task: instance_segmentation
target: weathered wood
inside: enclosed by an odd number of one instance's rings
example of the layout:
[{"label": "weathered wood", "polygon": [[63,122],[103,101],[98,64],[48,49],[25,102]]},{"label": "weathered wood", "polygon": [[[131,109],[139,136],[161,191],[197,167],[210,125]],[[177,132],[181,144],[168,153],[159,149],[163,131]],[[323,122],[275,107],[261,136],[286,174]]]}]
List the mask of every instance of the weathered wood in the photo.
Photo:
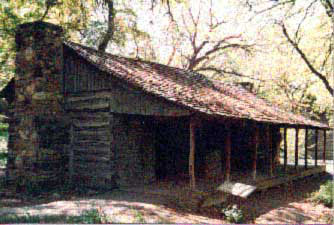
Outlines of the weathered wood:
[{"label": "weathered wood", "polygon": [[254,123],[255,133],[254,131],[253,144],[254,149],[253,153],[253,157],[252,170],[252,174],[253,180],[256,180],[257,166],[257,155],[259,139],[259,128],[256,123]]},{"label": "weathered wood", "polygon": [[287,172],[287,129],[288,128],[284,127],[284,172]]},{"label": "weathered wood", "polygon": [[97,121],[93,120],[91,121],[87,121],[73,120],[73,123],[75,127],[81,129],[79,128],[83,128],[83,129],[87,127],[88,128],[98,128],[105,127],[109,125],[109,121]]},{"label": "weathered wood", "polygon": [[99,173],[105,171],[109,171],[110,173],[110,165],[109,163],[101,162],[97,163],[93,162],[89,162],[81,163],[74,162],[75,171],[77,171],[77,168],[84,169],[89,173]]},{"label": "weathered wood", "polygon": [[324,137],[323,146],[323,163],[326,164],[326,138],[327,140],[326,134],[326,130],[324,130],[323,136],[324,134],[323,139]]},{"label": "weathered wood", "polygon": [[73,158],[74,154],[73,152],[74,136],[74,131],[73,126],[71,123],[69,135],[70,135],[70,141],[68,150],[69,152],[69,162],[68,166],[69,174],[69,183],[72,184],[73,184],[73,176],[74,172],[73,163]]},{"label": "weathered wood", "polygon": [[231,162],[231,133],[230,124],[227,124],[226,126],[227,130],[226,128],[225,145],[225,158],[226,156],[225,165],[225,169],[224,180],[225,182],[229,182],[230,180]]},{"label": "weathered wood", "polygon": [[271,125],[266,125],[266,129],[265,127],[266,132],[266,136],[268,149],[266,154],[267,156],[267,163],[268,173],[271,178],[273,175],[273,151],[272,134],[272,130],[270,126]]},{"label": "weathered wood", "polygon": [[299,140],[298,142],[299,134],[299,129],[298,127],[294,130],[296,131],[295,136],[295,168],[297,171],[298,167],[298,146],[299,142],[298,144]]},{"label": "weathered wood", "polygon": [[305,164],[305,169],[307,169],[308,165],[308,130],[306,127],[305,132],[305,160],[304,158]]},{"label": "weathered wood", "polygon": [[70,104],[68,101],[66,106],[65,106],[67,110],[75,109],[79,110],[78,109],[82,110],[87,109],[102,109],[109,108],[109,99],[90,99],[92,100],[79,101],[71,102]]},{"label": "weathered wood", "polygon": [[98,179],[102,179],[111,180],[110,172],[97,171],[99,172],[97,173],[93,173],[84,168],[85,169],[77,168],[77,170],[75,174],[73,175],[78,176],[81,178],[92,179],[92,178],[96,180]]},{"label": "weathered wood", "polygon": [[319,167],[314,167],[307,170],[297,171],[297,172],[293,174],[289,174],[285,176],[272,178],[273,179],[263,180],[261,181],[256,184],[256,186],[258,190],[262,190],[270,188],[276,186],[295,180],[309,176],[314,175],[320,174],[326,171],[326,170],[325,166],[317,166]]},{"label": "weathered wood", "polygon": [[89,146],[78,147],[80,146],[73,146],[74,155],[75,154],[81,154],[79,153],[87,154],[85,153],[90,152],[90,154],[101,155],[109,154],[110,150],[110,145],[102,147],[101,146],[97,148],[96,146],[91,146],[87,145]]},{"label": "weathered wood", "polygon": [[315,166],[318,166],[318,129],[316,129],[315,132]]},{"label": "weathered wood", "polygon": [[75,126],[74,128],[75,132],[90,131],[99,131],[107,129],[110,126],[102,125],[100,126],[93,126],[81,127],[77,127]]},{"label": "weathered wood", "polygon": [[190,188],[194,190],[196,186],[195,175],[195,121],[192,117],[190,120],[189,131],[190,129],[190,144],[189,161],[189,172],[190,184]]},{"label": "weathered wood", "polygon": [[78,132],[76,136],[75,142],[91,142],[91,140],[93,140],[97,142],[110,142],[111,139],[110,134],[106,133],[102,133],[102,132],[98,134],[83,134]]},{"label": "weathered wood", "polygon": [[84,162],[88,162],[105,163],[109,163],[110,159],[109,160],[109,155],[99,155],[88,153],[82,154],[78,154],[78,151],[77,153],[73,158],[74,161],[79,162],[77,161]]}]

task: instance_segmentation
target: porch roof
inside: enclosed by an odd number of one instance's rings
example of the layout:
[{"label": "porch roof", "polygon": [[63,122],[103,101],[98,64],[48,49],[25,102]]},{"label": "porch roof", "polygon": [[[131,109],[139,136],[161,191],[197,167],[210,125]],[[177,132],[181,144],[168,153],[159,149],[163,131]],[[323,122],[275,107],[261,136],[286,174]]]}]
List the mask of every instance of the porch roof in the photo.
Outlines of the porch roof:
[{"label": "porch roof", "polygon": [[190,71],[164,65],[156,63],[122,57],[106,53],[100,53],[94,49],[90,48],[71,42],[65,42],[65,45],[73,49],[81,56],[101,70],[113,75],[141,89],[146,92],[162,97],[172,102],[191,108],[192,110],[207,114],[235,118],[239,118],[271,123],[294,126],[302,126],[323,128],[328,129],[329,125],[309,119],[304,116],[291,113],[280,108],[259,97],[240,86],[233,84],[224,83],[216,80],[212,80],[201,74]]}]

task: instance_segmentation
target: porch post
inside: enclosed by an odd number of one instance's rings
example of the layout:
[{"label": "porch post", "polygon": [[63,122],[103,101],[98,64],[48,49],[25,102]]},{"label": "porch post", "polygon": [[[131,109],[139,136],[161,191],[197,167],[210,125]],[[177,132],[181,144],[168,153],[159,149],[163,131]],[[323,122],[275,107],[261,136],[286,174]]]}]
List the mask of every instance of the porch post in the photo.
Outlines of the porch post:
[{"label": "porch post", "polygon": [[190,120],[190,127],[189,125],[190,133],[190,145],[189,162],[189,169],[190,187],[193,191],[194,190],[196,185],[195,184],[195,147],[195,122],[194,118],[191,117]]},{"label": "porch post", "polygon": [[326,130],[324,130],[324,135],[323,150],[323,163],[326,164]]},{"label": "porch post", "polygon": [[316,168],[318,165],[317,160],[318,162],[318,129],[316,129],[315,132],[315,164]]},{"label": "porch post", "polygon": [[297,171],[298,167],[298,139],[299,129],[300,128],[296,127],[295,146],[295,168]]},{"label": "porch post", "polygon": [[226,157],[225,164],[225,173],[224,182],[229,182],[230,180],[230,173],[231,167],[230,163],[231,157],[231,131],[229,123],[227,126],[227,130],[225,146],[225,153]]},{"label": "porch post", "polygon": [[305,131],[305,160],[304,158],[305,162],[305,169],[307,169],[308,165],[307,166],[308,160],[307,162],[308,154],[308,150],[307,152],[308,148],[308,145],[307,147],[308,143],[308,128],[306,128]]},{"label": "porch post", "polygon": [[271,131],[269,123],[266,127],[266,131],[267,143],[269,150],[268,152],[267,150],[268,162],[269,165],[268,166],[269,168],[268,167],[270,177],[273,177],[273,157],[272,150],[273,152],[272,137],[272,131],[271,133],[272,129]]},{"label": "porch post", "polygon": [[287,129],[288,128],[284,127],[284,172],[287,172]]},{"label": "porch post", "polygon": [[252,173],[253,180],[256,180],[257,160],[258,143],[259,137],[259,128],[256,122],[254,122],[255,134],[254,132],[253,143],[254,149],[253,156]]}]

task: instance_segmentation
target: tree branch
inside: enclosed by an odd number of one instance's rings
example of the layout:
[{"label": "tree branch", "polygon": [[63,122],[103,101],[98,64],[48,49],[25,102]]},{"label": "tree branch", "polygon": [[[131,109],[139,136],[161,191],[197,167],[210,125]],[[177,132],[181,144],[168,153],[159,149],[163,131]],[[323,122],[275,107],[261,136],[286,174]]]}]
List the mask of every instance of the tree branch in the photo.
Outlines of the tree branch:
[{"label": "tree branch", "polygon": [[108,7],[108,27],[106,32],[103,36],[101,41],[98,46],[98,51],[101,52],[105,52],[105,51],[110,40],[114,39],[113,38],[115,27],[115,17],[116,11],[115,13],[114,7],[113,0],[105,0]]},{"label": "tree branch", "polygon": [[326,77],[315,68],[305,54],[299,47],[297,43],[292,40],[288,33],[284,24],[285,23],[281,23],[282,32],[288,41],[298,53],[303,60],[306,64],[312,73],[315,75],[322,81],[326,88],[332,96],[334,96],[333,92],[333,88],[330,86],[329,82]]},{"label": "tree branch", "polygon": [[206,71],[210,71],[215,72],[219,74],[228,74],[240,77],[244,77],[249,79],[263,82],[267,82],[264,80],[256,78],[246,75],[245,75],[233,70],[229,70],[221,69],[211,66],[207,66],[209,67],[202,67],[195,70],[193,71],[197,72]]}]

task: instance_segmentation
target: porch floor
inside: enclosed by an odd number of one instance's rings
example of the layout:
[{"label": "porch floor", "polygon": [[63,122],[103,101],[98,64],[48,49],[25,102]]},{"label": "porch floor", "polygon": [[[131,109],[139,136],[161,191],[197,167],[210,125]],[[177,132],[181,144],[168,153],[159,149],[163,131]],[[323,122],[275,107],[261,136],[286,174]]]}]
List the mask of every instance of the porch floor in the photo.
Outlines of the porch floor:
[{"label": "porch floor", "polygon": [[[134,187],[122,188],[122,190],[138,193],[145,193],[162,195],[182,200],[187,200],[197,205],[201,202],[202,203],[209,198],[221,202],[224,195],[223,192],[231,194],[238,195],[229,190],[222,190],[217,188],[225,183],[217,181],[200,178],[196,178],[196,190],[191,190],[189,184],[188,178],[179,179],[175,178],[176,179],[167,179],[159,181],[146,185],[141,185]],[[229,183],[236,184],[234,183],[255,187],[254,190],[263,190],[309,176],[318,175],[325,172],[326,168],[323,164],[316,167],[314,165],[310,165],[307,169],[300,165],[296,171],[293,165],[288,165],[286,174],[282,171],[284,166],[280,165],[275,168],[273,178],[261,171],[257,171],[256,181],[253,180],[250,172],[231,171],[231,179]]]}]

